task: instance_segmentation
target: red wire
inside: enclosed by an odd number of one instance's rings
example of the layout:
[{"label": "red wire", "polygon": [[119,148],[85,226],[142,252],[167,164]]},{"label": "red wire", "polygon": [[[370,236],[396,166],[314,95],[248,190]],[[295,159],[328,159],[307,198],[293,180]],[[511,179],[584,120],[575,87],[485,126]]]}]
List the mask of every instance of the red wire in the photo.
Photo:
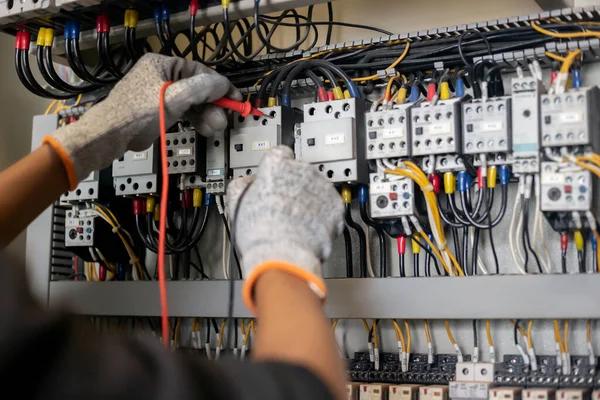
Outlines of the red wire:
[{"label": "red wire", "polygon": [[79,257],[76,255],[74,258],[73,266],[74,270],[74,274],[75,274],[74,280],[78,281],[79,268],[78,270],[79,261]]},{"label": "red wire", "polygon": [[160,145],[161,157],[162,180],[160,209],[159,228],[158,263],[158,276],[161,307],[161,321],[162,337],[164,345],[168,347],[170,342],[169,337],[169,330],[167,292],[166,288],[165,265],[165,250],[167,209],[169,186],[169,181],[167,159],[166,130],[167,130],[165,118],[165,95],[166,89],[174,82],[165,82],[161,88],[159,98]]}]

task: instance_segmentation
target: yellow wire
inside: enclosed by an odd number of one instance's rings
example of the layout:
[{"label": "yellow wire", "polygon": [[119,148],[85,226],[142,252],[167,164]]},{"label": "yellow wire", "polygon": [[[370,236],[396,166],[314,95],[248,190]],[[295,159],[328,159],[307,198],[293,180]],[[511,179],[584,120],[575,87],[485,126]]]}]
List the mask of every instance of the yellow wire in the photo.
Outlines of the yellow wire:
[{"label": "yellow wire", "polygon": [[174,347],[176,348],[178,347],[179,331],[181,323],[181,318],[178,318],[176,324],[174,334]]},{"label": "yellow wire", "polygon": [[98,281],[99,280],[98,273],[96,269],[96,263],[92,263],[91,269],[92,269],[93,280],[96,281]]},{"label": "yellow wire", "polygon": [[365,320],[367,319],[362,319],[363,325],[367,333],[368,334],[369,334],[371,329],[370,328],[367,321]]},{"label": "yellow wire", "polygon": [[448,337],[452,345],[455,345],[456,343],[451,331],[450,326],[449,320],[445,320],[445,326],[447,334]]},{"label": "yellow wire", "polygon": [[410,353],[411,349],[411,334],[410,327],[407,320],[404,320],[404,323],[406,331],[407,338],[406,341],[406,352]]},{"label": "yellow wire", "polygon": [[58,100],[53,100],[48,107],[45,112],[45,116],[46,115],[50,114],[52,109],[55,107],[58,102]]},{"label": "yellow wire", "polygon": [[591,343],[592,339],[592,325],[591,320],[587,320],[586,327],[586,341],[590,343]]},{"label": "yellow wire", "polygon": [[[410,44],[409,42],[406,42],[406,46],[401,56],[393,62],[390,66],[386,68],[387,69],[385,70],[394,68],[402,62],[409,52]],[[352,81],[357,82],[361,82],[375,80],[381,79],[379,75],[375,74],[370,76],[364,77],[352,78]]]},{"label": "yellow wire", "polygon": [[560,71],[560,73],[564,73],[565,74],[569,73],[571,66],[577,57],[581,55],[581,49],[580,51],[579,49],[569,53],[565,58],[565,60],[562,65]]},{"label": "yellow wire", "polygon": [[486,320],[486,332],[489,346],[492,347],[494,346],[493,341],[493,337],[492,337],[490,320]]},{"label": "yellow wire", "polygon": [[403,332],[402,331],[396,320],[392,320],[395,329],[397,341],[400,341],[401,345],[402,352],[406,351],[406,344]]},{"label": "yellow wire", "polygon": [[251,331],[253,327],[254,323],[253,319],[248,325],[247,329],[247,333],[243,344],[245,345],[243,346],[247,346],[248,343],[251,335]]},{"label": "yellow wire", "polygon": [[339,319],[335,319],[332,326],[332,331],[336,331],[335,330],[339,321]]},{"label": "yellow wire", "polygon": [[221,348],[222,346],[226,322],[228,320],[224,319],[221,324],[219,334],[218,343],[218,347]]},{"label": "yellow wire", "polygon": [[565,61],[565,57],[560,56],[550,52],[546,51],[545,54],[546,56],[550,58],[558,61],[563,62]]},{"label": "yellow wire", "polygon": [[377,320],[375,319],[373,319],[372,330],[373,328],[373,342],[374,348],[378,348],[379,347],[378,345],[377,326]]},{"label": "yellow wire", "polygon": [[567,320],[565,320],[564,325],[564,338],[563,342],[564,352],[567,353],[569,352],[569,340],[568,336],[569,330],[569,321]]},{"label": "yellow wire", "polygon": [[427,320],[424,320],[424,326],[426,338],[428,343],[430,343],[432,342],[430,333],[429,326]]},{"label": "yellow wire", "polygon": [[400,77],[400,74],[397,73],[395,76],[391,77],[387,85],[384,97],[385,100],[390,101],[392,86],[393,86],[393,82]]},{"label": "yellow wire", "polygon": [[[522,337],[526,339],[527,337],[526,333],[523,328],[519,325],[518,328],[518,330]],[[516,324],[515,320],[512,320],[511,318],[510,323],[514,326]]]},{"label": "yellow wire", "polygon": [[251,329],[251,330],[254,336],[255,335],[256,335],[255,325],[256,325],[254,320],[252,320],[249,329]]},{"label": "yellow wire", "polygon": [[528,324],[527,335],[527,345],[529,349],[531,349],[533,348],[532,337],[533,320],[529,320]]},{"label": "yellow wire", "polygon": [[559,346],[561,353],[566,353],[564,344],[563,343],[560,330],[559,321],[555,319],[553,322],[554,324],[554,332],[555,340],[559,345]]},{"label": "yellow wire", "polygon": [[551,37],[565,39],[589,37],[591,36],[600,38],[600,33],[592,31],[585,30],[585,32],[563,33],[558,33],[547,30],[543,28],[536,22],[532,22],[531,27],[538,32]]}]

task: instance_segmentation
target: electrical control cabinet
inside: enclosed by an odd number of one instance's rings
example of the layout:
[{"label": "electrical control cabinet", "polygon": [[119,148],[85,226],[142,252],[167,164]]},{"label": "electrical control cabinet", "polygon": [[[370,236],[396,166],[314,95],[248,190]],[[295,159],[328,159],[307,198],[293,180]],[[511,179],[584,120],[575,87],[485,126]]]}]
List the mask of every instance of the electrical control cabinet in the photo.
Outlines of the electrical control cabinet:
[{"label": "electrical control cabinet", "polygon": [[511,122],[511,99],[508,95],[504,97],[492,98],[485,101],[479,99],[475,99],[468,103],[463,104],[462,109],[463,131],[463,150],[464,154],[505,153],[510,151],[512,145]]},{"label": "electrical control cabinet", "polygon": [[168,174],[192,174],[197,172],[198,168],[202,161],[199,157],[199,150],[197,133],[193,130],[185,130],[180,132],[170,133],[166,135]]},{"label": "electrical control cabinet", "polygon": [[227,183],[227,179],[229,167],[229,150],[228,152],[229,147],[227,142],[228,136],[223,131],[207,139],[206,162],[206,178],[207,184],[206,189],[209,194],[224,194]]},{"label": "electrical control cabinet", "polygon": [[414,181],[408,178],[403,178],[399,180],[389,181],[383,181],[382,177],[373,172],[370,176],[370,188],[369,192],[370,198],[370,210],[372,218],[391,218],[395,219],[399,217],[415,215],[415,192]]},{"label": "electrical control cabinet", "polygon": [[542,82],[531,76],[520,78],[513,78],[511,82],[512,90],[512,121],[513,143],[512,147],[513,155],[513,173],[535,173],[539,172],[540,163],[539,159],[540,139],[540,96],[546,92]]},{"label": "electrical control cabinet", "polygon": [[600,134],[600,115],[598,111],[600,96],[600,89],[593,87],[572,89],[562,94],[547,94],[541,96],[541,118],[542,146],[548,147],[553,146],[566,146],[591,145],[593,141],[597,142]]},{"label": "electrical control cabinet", "polygon": [[239,177],[256,173],[259,165],[266,151],[279,145],[284,145],[294,148],[294,124],[302,122],[302,114],[299,110],[279,106],[259,109],[268,116],[263,117],[249,116],[245,118],[240,116],[234,120],[234,127],[231,131],[230,138],[230,161],[234,177]]},{"label": "electrical control cabinet", "polygon": [[99,196],[100,190],[100,171],[94,171],[86,178],[81,181],[78,185],[75,190],[64,193],[60,198],[60,202],[77,202],[84,201],[97,200]]},{"label": "electrical control cabinet", "polygon": [[384,111],[372,112],[366,114],[367,147],[366,158],[370,159],[410,157],[410,152],[411,148],[410,141],[410,110],[414,104],[408,103],[409,104],[395,105],[393,109]]},{"label": "electrical control cabinet", "polygon": [[91,210],[74,208],[66,212],[65,225],[65,247],[89,247],[94,246],[94,235],[95,225],[94,220],[95,218],[92,214]]},{"label": "electrical control cabinet", "polygon": [[418,156],[444,154],[460,153],[462,149],[461,144],[461,121],[462,113],[461,104],[470,99],[468,96],[439,101],[434,105],[430,102],[422,103],[420,107],[413,107],[411,110],[412,126],[412,156]]},{"label": "electrical control cabinet", "polygon": [[586,211],[591,210],[592,204],[592,176],[591,172],[575,167],[569,166],[568,169],[561,169],[560,163],[550,162],[543,162],[542,167],[540,180],[541,206],[541,211]]},{"label": "electrical control cabinet", "polygon": [[304,106],[304,122],[301,126],[301,160],[316,165],[319,171],[332,183],[367,183],[369,178],[365,157],[365,119],[366,105],[363,100],[354,98],[318,103],[309,103]]},{"label": "electrical control cabinet", "polygon": [[150,148],[140,152],[134,152],[130,151],[126,153],[119,159],[113,162],[113,170],[114,184],[116,195],[120,196],[127,195],[152,194],[157,192],[158,188],[158,162],[157,145],[153,144]]}]

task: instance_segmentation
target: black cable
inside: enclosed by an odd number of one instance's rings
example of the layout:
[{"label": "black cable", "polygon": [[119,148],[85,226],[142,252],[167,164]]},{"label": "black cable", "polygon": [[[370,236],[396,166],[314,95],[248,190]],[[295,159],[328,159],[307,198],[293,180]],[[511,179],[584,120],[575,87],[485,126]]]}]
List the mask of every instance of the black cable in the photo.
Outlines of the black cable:
[{"label": "black cable", "polygon": [[474,240],[472,254],[472,260],[471,267],[472,275],[475,276],[478,274],[478,267],[477,269],[478,263],[478,250],[480,235],[480,230],[476,228],[475,229],[474,236]]},{"label": "black cable", "polygon": [[405,277],[406,276],[405,269],[405,254],[399,254],[399,272],[401,277]]},{"label": "black cable", "polygon": [[[413,238],[413,239],[426,254],[429,258],[430,264],[432,259],[433,260],[438,276],[442,276],[442,272],[439,266],[438,261],[434,253],[428,247],[419,240]],[[428,272],[426,269],[426,276],[429,277],[431,276],[430,265],[429,266],[425,265],[429,270]]]},{"label": "black cable", "polygon": [[526,212],[527,212],[527,208],[526,206],[527,200],[523,200],[522,206],[522,210],[524,221],[523,220],[524,226],[524,227],[521,233],[521,240],[524,251],[524,270],[527,274],[528,272],[528,266],[529,256],[527,247],[526,242],[526,231],[527,225],[525,219],[527,215]]},{"label": "black cable", "polygon": [[516,319],[514,323],[514,328],[513,332],[514,344],[516,345],[520,344],[518,342],[518,331],[519,327],[520,319]]},{"label": "black cable", "polygon": [[458,49],[460,57],[464,64],[468,67],[473,66],[466,59],[464,54],[462,48],[463,41],[466,36],[470,34],[474,34],[480,36],[484,41],[486,45],[489,54],[491,55],[492,53],[491,45],[490,44],[486,37],[480,32],[476,30],[471,30],[473,31],[466,31],[461,34],[458,40]]},{"label": "black cable", "polygon": [[[385,35],[393,35],[393,33],[389,31],[383,29],[365,25],[359,24],[341,22],[335,21],[331,22],[325,21],[313,21],[309,23],[294,24],[292,23],[286,23],[282,22],[278,25],[292,27],[301,26],[299,27],[305,26],[316,25],[314,26],[323,25],[327,25],[340,26],[352,28],[369,30],[381,33]],[[265,18],[261,15],[261,19]]]},{"label": "black cable", "polygon": [[583,255],[583,251],[577,251],[577,256],[579,269],[579,273],[584,273],[586,272],[584,259]]},{"label": "black cable", "polygon": [[462,249],[463,249],[462,253],[463,265],[462,265],[465,275],[468,275],[469,272],[468,267],[468,245],[469,247],[468,232],[469,228],[465,227],[463,230],[462,245]]},{"label": "black cable", "polygon": [[415,253],[414,255],[413,253],[413,276],[415,277],[419,277],[419,253]]},{"label": "black cable", "polygon": [[361,226],[353,220],[351,212],[350,204],[346,204],[346,211],[345,216],[346,222],[348,226],[356,231],[358,235],[359,241],[359,254],[361,277],[364,278],[368,277],[367,269],[366,246],[366,237],[364,232]]},{"label": "black cable", "polygon": [[110,49],[109,51],[110,43],[109,34],[105,32],[98,34],[97,39],[96,46],[100,61],[105,70],[114,77],[120,80],[123,76],[122,72],[117,68],[114,62],[110,56]]},{"label": "black cable", "polygon": [[377,222],[370,218],[367,212],[367,203],[360,203],[360,212],[361,218],[365,224],[375,229],[375,231],[378,237],[380,253],[380,277],[387,277],[387,243],[385,237],[385,233],[381,226]]},{"label": "black cable", "polygon": [[473,334],[473,342],[475,350],[477,347],[478,349],[478,333],[477,320],[474,319],[472,322]]},{"label": "black cable", "polygon": [[451,231],[454,247],[454,253],[456,258],[459,265],[464,266],[462,257],[462,253],[460,250],[460,244],[458,236],[458,229],[453,227],[452,226]]},{"label": "black cable", "polygon": [[[496,274],[500,274],[499,267],[499,261],[494,242],[493,233],[493,228],[492,228],[488,230],[488,231],[490,243],[494,260]],[[489,213],[488,216],[488,222],[491,226],[491,217]]]},{"label": "black cable", "polygon": [[192,55],[193,60],[197,61],[201,60],[200,56],[198,52],[198,45],[195,39],[196,35],[195,24],[196,26],[196,15],[191,13],[190,18],[190,43]]},{"label": "black cable", "polygon": [[75,97],[70,93],[58,92],[47,90],[40,85],[35,78],[32,73],[30,65],[28,52],[24,50],[16,50],[15,55],[15,60],[16,68],[19,78],[24,86],[30,91],[38,96],[53,99],[67,100]]},{"label": "black cable", "polygon": [[190,262],[190,266],[196,270],[199,274],[202,280],[203,279],[210,279],[203,271],[203,269],[199,266],[192,262]]},{"label": "black cable", "polygon": [[345,250],[346,272],[346,278],[353,278],[353,271],[352,248],[351,235],[347,226],[345,224],[344,227],[343,234],[344,238]]},{"label": "black cable", "polygon": [[[103,85],[108,85],[116,83],[119,80],[115,78],[98,78],[92,73],[88,71],[82,56],[80,48],[79,39],[69,40],[65,41],[65,52],[69,65],[80,78],[88,82]],[[102,66],[101,62],[98,66]]]},{"label": "black cable", "polygon": [[331,43],[332,34],[334,18],[333,11],[333,7],[332,2],[328,2],[327,4],[328,12],[328,19],[329,25],[328,25],[326,38],[325,45],[330,45]]},{"label": "black cable", "polygon": [[566,250],[562,250],[561,253],[561,270],[563,274],[567,274],[567,252]]},{"label": "black cable", "polygon": [[[527,247],[532,254],[534,258],[540,274],[544,273],[543,272],[542,268],[541,263],[537,254],[532,247],[530,240],[528,225],[528,215],[524,213],[523,218],[523,227],[525,239],[527,246]],[[525,201],[524,201],[523,203],[524,207],[527,202]]]}]

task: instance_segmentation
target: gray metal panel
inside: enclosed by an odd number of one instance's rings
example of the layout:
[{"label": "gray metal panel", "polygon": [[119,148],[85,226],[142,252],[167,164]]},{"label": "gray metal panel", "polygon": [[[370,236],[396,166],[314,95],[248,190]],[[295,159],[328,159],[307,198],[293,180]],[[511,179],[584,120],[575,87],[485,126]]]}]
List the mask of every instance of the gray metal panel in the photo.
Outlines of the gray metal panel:
[{"label": "gray metal panel", "polygon": [[[395,318],[418,319],[501,319],[515,318],[528,319],[575,319],[600,318],[600,275],[580,275],[482,276],[478,277],[446,278],[327,279],[328,297],[325,307],[329,318],[369,318],[390,319]],[[88,315],[139,316],[156,316],[161,315],[157,282],[78,282],[68,281],[50,283],[50,305],[54,307],[69,304],[76,313]],[[228,293],[228,281],[177,281],[167,283],[169,315],[181,317],[227,317]],[[241,282],[236,282],[235,293],[234,317],[243,318],[252,316],[240,299]]]},{"label": "gray metal panel", "polygon": [[[31,223],[27,229],[26,248],[26,267],[29,281],[32,292],[38,301],[47,305],[49,298],[50,262],[51,262],[52,224],[52,206],[45,210]],[[41,145],[42,139],[45,135],[49,134],[56,130],[58,126],[58,115],[41,115],[33,118],[32,141],[31,151],[36,149]]]}]

